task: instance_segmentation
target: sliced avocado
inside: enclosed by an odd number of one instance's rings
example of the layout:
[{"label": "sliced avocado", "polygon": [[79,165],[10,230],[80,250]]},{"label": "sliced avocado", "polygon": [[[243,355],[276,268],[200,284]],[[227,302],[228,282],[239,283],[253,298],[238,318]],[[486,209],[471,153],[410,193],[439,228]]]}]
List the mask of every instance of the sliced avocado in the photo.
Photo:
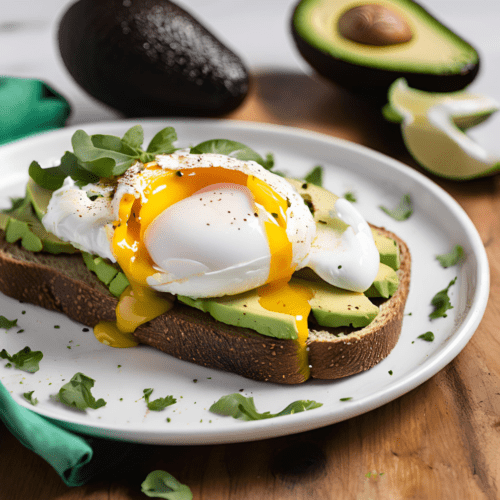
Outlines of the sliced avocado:
[{"label": "sliced avocado", "polygon": [[[339,327],[343,326],[362,327],[366,326],[378,315],[379,309],[362,293],[354,292],[337,288],[325,282],[314,283],[302,282],[310,286],[314,295],[310,302],[312,313],[319,325],[329,327]],[[297,283],[302,281],[294,278]]]},{"label": "sliced avocado", "polygon": [[104,1],[80,0],[72,4],[61,18],[58,34],[59,47],[63,62],[70,73],[79,85],[95,98],[129,116],[214,116],[226,113],[236,108],[243,100],[248,92],[249,76],[246,67],[240,58],[223,44],[191,15],[174,3],[167,0],[108,0]]},{"label": "sliced avocado", "polygon": [[[263,308],[260,304],[258,290],[254,289],[239,295],[216,298],[195,299],[183,296],[178,296],[179,300],[185,304],[211,314],[214,318],[223,323],[252,329],[266,336],[287,339],[298,339],[298,334],[294,317],[287,314],[276,313]],[[291,282],[310,288],[314,296],[309,301],[313,315],[320,325],[332,327],[343,326],[363,327],[370,323],[377,315],[379,310],[364,294],[339,289],[324,282],[311,282],[293,277]]]},{"label": "sliced avocado", "polygon": [[30,251],[37,252],[42,250],[53,254],[64,253],[74,253],[78,251],[70,243],[62,241],[54,235],[46,231],[39,218],[39,214],[45,213],[48,202],[44,189],[29,181],[26,196],[22,202],[14,209],[6,211],[0,215],[0,229],[6,230],[6,238],[8,242],[13,243],[20,240],[23,247]]},{"label": "sliced avocado", "polygon": [[122,272],[116,267],[101,257],[92,255],[82,251],[82,255],[84,262],[88,269],[96,274],[99,280],[108,286],[109,290],[114,296],[119,297],[125,289],[130,284],[124,273]]},{"label": "sliced avocado", "polygon": [[263,335],[273,337],[285,339],[298,339],[298,333],[294,317],[284,314],[269,311],[263,308],[259,303],[259,296],[257,290],[252,290],[242,294],[217,298],[194,299],[183,296],[178,296],[179,300],[187,305],[194,307],[208,313],[220,322],[231,325],[249,328],[254,330]]},{"label": "sliced avocado", "polygon": [[380,262],[390,267],[394,270],[398,270],[400,266],[400,250],[398,245],[396,241],[390,238],[381,232],[377,228],[371,228],[375,243],[380,255]]},{"label": "sliced avocado", "polygon": [[408,150],[418,163],[433,173],[444,177],[462,180],[491,175],[500,170],[500,155],[490,153],[463,131],[482,122],[499,109],[499,103],[491,98],[463,91],[451,93],[432,93],[410,88],[404,79],[398,79],[391,87],[388,94],[389,105],[384,108],[384,115],[392,121],[401,122],[401,130],[404,141]]},{"label": "sliced avocado", "polygon": [[383,95],[397,78],[405,77],[412,87],[433,91],[452,91],[462,89],[473,81],[478,71],[479,59],[477,51],[469,44],[442,24],[418,4],[410,0],[379,0],[375,1],[331,0],[301,0],[293,11],[291,26],[293,38],[300,53],[312,67],[322,75],[345,88],[369,95]]},{"label": "sliced avocado", "polygon": [[363,293],[368,297],[376,297],[389,298],[397,291],[399,284],[399,279],[396,271],[387,265],[381,263],[379,267],[379,271],[372,285]]},{"label": "sliced avocado", "polygon": [[26,192],[27,197],[31,202],[37,216],[41,220],[46,213],[48,205],[50,201],[53,191],[44,188],[35,183],[33,179],[30,178],[27,183]]}]

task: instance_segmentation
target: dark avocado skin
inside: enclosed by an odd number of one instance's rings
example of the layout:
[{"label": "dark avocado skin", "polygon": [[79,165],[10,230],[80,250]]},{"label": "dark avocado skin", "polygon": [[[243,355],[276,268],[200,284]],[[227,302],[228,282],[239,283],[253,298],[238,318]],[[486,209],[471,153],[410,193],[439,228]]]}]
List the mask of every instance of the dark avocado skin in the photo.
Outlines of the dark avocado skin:
[{"label": "dark avocado skin", "polygon": [[165,0],[80,0],[71,6],[60,20],[58,37],[61,56],[70,74],[90,95],[130,117],[153,116],[215,116],[227,113],[241,104],[248,91],[249,79],[247,71],[241,59],[221,43],[191,15],[172,2]]},{"label": "dark avocado skin", "polygon": [[[451,92],[462,90],[474,80],[479,70],[479,58],[477,63],[464,66],[460,74],[431,74],[403,71],[391,71],[354,64],[334,57],[314,47],[301,38],[294,24],[294,15],[291,17],[291,30],[293,39],[301,56],[321,75],[350,91],[371,99],[386,101],[388,89],[395,80],[401,77],[406,79],[410,87],[431,92]],[[293,11],[297,10],[301,2],[299,2]]]}]

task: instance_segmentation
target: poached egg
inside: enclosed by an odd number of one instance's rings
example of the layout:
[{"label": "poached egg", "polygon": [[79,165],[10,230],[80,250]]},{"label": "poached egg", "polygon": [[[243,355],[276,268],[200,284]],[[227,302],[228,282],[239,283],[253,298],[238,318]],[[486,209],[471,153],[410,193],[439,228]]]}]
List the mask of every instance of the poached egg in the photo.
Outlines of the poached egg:
[{"label": "poached egg", "polygon": [[319,276],[332,285],[359,292],[366,290],[374,280],[379,268],[379,256],[369,227],[357,210],[347,200],[337,199],[330,212],[330,217],[340,222],[333,227],[317,227],[310,210],[294,187],[285,179],[266,170],[257,163],[217,154],[190,154],[183,150],[174,154],[157,156],[156,161],[145,164],[138,162],[113,181],[103,179],[98,183],[80,188],[68,177],[60,189],[54,192],[42,222],[47,230],[84,251],[101,256],[119,264],[130,283],[117,304],[117,323],[101,323],[93,330],[100,341],[116,347],[124,347],[137,344],[131,334],[138,326],[168,311],[178,294],[197,298],[233,295],[254,289],[258,289],[260,305],[268,310],[288,313],[295,317],[300,344],[304,346],[308,335],[307,320],[310,310],[311,288],[289,284],[292,273],[304,267],[311,267]]}]

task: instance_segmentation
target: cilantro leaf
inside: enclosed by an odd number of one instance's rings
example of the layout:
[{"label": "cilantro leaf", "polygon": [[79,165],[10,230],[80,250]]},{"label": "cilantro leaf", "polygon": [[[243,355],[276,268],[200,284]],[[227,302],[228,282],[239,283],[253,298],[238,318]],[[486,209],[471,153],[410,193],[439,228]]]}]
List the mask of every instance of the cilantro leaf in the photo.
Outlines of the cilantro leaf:
[{"label": "cilantro leaf", "polygon": [[233,418],[247,421],[254,420],[259,420],[277,417],[314,409],[322,406],[322,403],[318,403],[314,401],[304,400],[295,401],[278,413],[274,414],[267,412],[261,413],[257,412],[254,402],[252,397],[246,397],[238,393],[234,393],[222,397],[211,406],[209,410],[214,413],[226,416],[232,416]]},{"label": "cilantro leaf", "polygon": [[29,392],[23,393],[23,397],[34,406],[38,403],[38,399],[33,397],[34,390]]},{"label": "cilantro leaf", "polygon": [[313,168],[304,178],[304,180],[308,183],[310,183],[320,187],[322,187],[323,183],[323,169],[322,167],[318,165]]},{"label": "cilantro leaf", "polygon": [[9,320],[5,317],[1,315],[0,316],[0,328],[4,329],[9,330],[9,329],[17,326],[17,319],[11,320]]},{"label": "cilantro leaf", "polygon": [[393,209],[389,209],[381,205],[379,208],[381,209],[388,215],[394,219],[399,221],[403,221],[407,219],[411,216],[413,212],[413,208],[411,198],[409,194],[405,194],[401,199],[399,205]]},{"label": "cilantro leaf", "polygon": [[153,401],[149,399],[154,389],[149,388],[143,390],[144,396],[143,396],[146,402],[148,409],[152,411],[162,411],[168,406],[175,404],[178,401],[171,395],[167,396],[164,398],[159,398]]},{"label": "cilantro leaf", "polygon": [[39,363],[43,357],[43,353],[40,351],[33,351],[27,346],[12,356],[4,349],[0,352],[0,358],[6,359],[11,363],[17,368],[21,370],[26,372],[33,373],[39,370]]},{"label": "cilantro leaf", "polygon": [[429,314],[430,319],[434,319],[448,316],[444,313],[449,309],[454,308],[451,304],[448,294],[449,288],[456,282],[457,278],[456,276],[449,284],[446,288],[440,291],[433,297],[431,301],[431,305],[435,308],[433,312]]},{"label": "cilantro leaf", "polygon": [[166,471],[160,470],[155,470],[147,475],[147,477],[141,485],[141,490],[147,497],[160,498],[168,500],[192,500],[193,496],[190,488],[186,485],[182,484]]},{"label": "cilantro leaf", "polygon": [[269,170],[274,166],[274,160],[272,156],[268,154],[265,160],[259,154],[249,147],[239,142],[223,139],[215,139],[211,140],[205,141],[190,149],[192,154],[212,153],[225,155],[244,161],[254,161]]},{"label": "cilantro leaf", "polygon": [[459,245],[455,245],[453,249],[449,253],[438,255],[436,255],[436,258],[440,263],[443,268],[447,268],[457,264],[464,254],[463,248]]},{"label": "cilantro leaf", "polygon": [[82,410],[89,408],[96,409],[106,405],[106,403],[102,398],[96,401],[94,397],[91,393],[91,390],[94,385],[95,380],[87,376],[82,373],[78,372],[72,378],[69,382],[61,387],[57,395],[53,396],[53,398],[68,406]]},{"label": "cilantro leaf", "polygon": [[350,202],[354,203],[358,201],[357,200],[355,193],[351,191],[348,191],[344,193],[343,198]]},{"label": "cilantro leaf", "polygon": [[418,336],[419,339],[422,339],[428,342],[430,342],[434,341],[435,337],[433,333],[434,332],[429,331],[425,333]]}]

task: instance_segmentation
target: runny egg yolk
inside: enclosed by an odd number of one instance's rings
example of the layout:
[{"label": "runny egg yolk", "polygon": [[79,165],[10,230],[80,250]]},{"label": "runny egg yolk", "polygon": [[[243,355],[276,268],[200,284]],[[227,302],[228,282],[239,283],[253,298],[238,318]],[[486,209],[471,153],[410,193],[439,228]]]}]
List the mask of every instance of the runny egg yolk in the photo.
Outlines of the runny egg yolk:
[{"label": "runny egg yolk", "polygon": [[311,290],[290,285],[289,281],[294,270],[292,263],[292,245],[286,233],[286,213],[289,203],[260,179],[237,170],[225,169],[221,167],[185,169],[176,171],[161,168],[154,162],[150,162],[139,175],[139,185],[144,186],[138,198],[128,193],[122,196],[112,242],[112,249],[118,263],[130,282],[130,286],[121,295],[116,311],[117,323],[101,322],[94,329],[96,337],[102,342],[115,347],[129,347],[137,344],[131,334],[137,327],[169,310],[174,302],[174,295],[156,292],[148,286],[147,279],[157,272],[144,243],[144,234],[150,223],[167,208],[210,185],[220,183],[232,183],[247,186],[254,198],[254,203],[262,205],[274,218],[276,223],[265,221],[265,228],[271,256],[270,270],[266,285],[259,288],[260,304],[268,310],[294,315],[297,327],[299,349],[304,362],[300,365],[307,367],[305,360],[305,341],[308,335],[307,320],[310,310],[308,301],[312,296]]}]

